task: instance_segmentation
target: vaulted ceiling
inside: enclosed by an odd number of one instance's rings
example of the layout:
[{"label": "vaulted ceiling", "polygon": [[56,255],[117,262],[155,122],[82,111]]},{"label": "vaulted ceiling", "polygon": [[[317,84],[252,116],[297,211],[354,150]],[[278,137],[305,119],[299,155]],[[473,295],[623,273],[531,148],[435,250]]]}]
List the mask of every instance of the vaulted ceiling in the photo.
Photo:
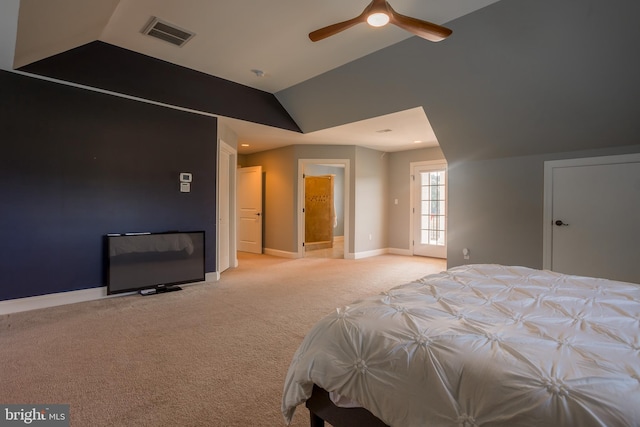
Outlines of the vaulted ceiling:
[{"label": "vaulted ceiling", "polygon": [[[13,67],[18,68],[97,40],[267,92],[276,93],[342,65],[413,36],[397,27],[372,28],[366,25],[359,25],[331,38],[314,43],[307,38],[308,33],[321,27],[357,16],[370,0],[345,1],[341,0],[307,1],[272,0],[264,3],[253,0],[186,0],[182,1],[128,0],[18,0],[20,5]],[[363,145],[387,151],[437,145],[437,141],[423,108],[416,107],[304,134],[232,119],[225,121],[238,135],[241,141],[250,143],[253,151],[290,143]],[[493,3],[498,0],[393,0],[393,8],[401,13],[439,24],[443,24]],[[178,47],[143,34],[142,30],[154,17],[196,34],[184,46]]]},{"label": "vaulted ceiling", "polygon": [[[410,37],[409,33],[391,25],[377,29],[363,24],[330,38],[314,44],[306,37],[310,31],[357,16],[371,0],[343,0],[303,1],[280,0],[261,1],[251,0],[52,0],[20,0],[20,12],[14,64],[16,68],[95,40],[101,41],[268,92],[275,93],[361,57]],[[393,7],[402,13],[439,24],[443,24],[493,3],[498,0],[392,0]],[[141,34],[151,17],[156,17],[196,34],[189,42],[180,48]],[[252,70],[262,70],[265,76],[259,78]]]},{"label": "vaulted ceiling", "polygon": [[[453,36],[439,43],[428,42],[391,26],[375,29],[362,24],[315,44],[306,37],[310,31],[358,15],[369,1],[218,0],[91,0],[3,0],[0,10],[0,53],[10,47],[13,69],[96,40],[273,94],[303,133],[222,117],[242,142],[252,143],[254,150],[295,143],[363,145],[385,151],[415,148],[414,140],[424,141],[421,146],[440,145],[448,160],[518,156],[639,144],[640,76],[640,29],[635,18],[640,15],[640,3],[632,0],[505,0],[390,0],[396,11],[452,28]],[[197,35],[180,48],[140,33],[153,15]],[[6,35],[12,9],[18,25],[12,47]]]}]

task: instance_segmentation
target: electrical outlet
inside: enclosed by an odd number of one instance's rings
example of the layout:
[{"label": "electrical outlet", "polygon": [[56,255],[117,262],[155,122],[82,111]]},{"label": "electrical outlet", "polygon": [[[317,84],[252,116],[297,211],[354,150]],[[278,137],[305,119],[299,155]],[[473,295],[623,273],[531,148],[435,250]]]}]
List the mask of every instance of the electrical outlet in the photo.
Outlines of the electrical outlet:
[{"label": "electrical outlet", "polygon": [[463,248],[463,251],[462,249],[464,259],[466,260],[470,259],[470,250],[467,248]]}]

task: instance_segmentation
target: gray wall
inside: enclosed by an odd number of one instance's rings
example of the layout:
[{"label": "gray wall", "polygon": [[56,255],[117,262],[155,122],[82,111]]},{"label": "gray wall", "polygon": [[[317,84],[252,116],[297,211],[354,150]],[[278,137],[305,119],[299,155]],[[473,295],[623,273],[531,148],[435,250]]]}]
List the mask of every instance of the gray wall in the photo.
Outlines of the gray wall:
[{"label": "gray wall", "polygon": [[[243,167],[256,166],[262,166],[264,177],[264,237],[263,244],[266,249],[297,253],[298,226],[297,203],[298,187],[297,176],[299,159],[347,159],[351,161],[350,193],[354,194],[354,183],[353,168],[355,156],[355,150],[353,146],[313,146],[296,145],[240,156],[239,162]],[[353,252],[353,226],[351,231],[349,252]],[[350,211],[350,223],[353,223],[353,198],[352,196]]]},{"label": "gray wall", "polygon": [[18,23],[17,17],[20,9],[20,0],[4,0],[0,6],[0,69],[7,70],[13,69],[16,39]]},{"label": "gray wall", "polygon": [[296,192],[294,188],[297,174],[297,161],[295,157],[295,146],[290,146],[242,156],[242,167],[262,166],[263,174],[263,247],[280,251],[297,252],[297,233]]},{"label": "gray wall", "polygon": [[[640,152],[640,145],[627,147],[509,158],[472,161],[449,164],[449,214],[448,267],[469,263],[495,263],[509,265],[522,265],[534,268],[543,268],[543,223],[544,161],[634,153]],[[470,260],[463,260],[462,251],[465,247],[471,250]],[[610,225],[615,228],[615,221]]]},{"label": "gray wall", "polygon": [[[449,202],[447,253],[449,267],[466,263],[496,263],[508,265],[526,265],[540,268],[542,264],[543,162],[545,156],[524,157],[449,164],[448,186]],[[463,260],[462,251],[463,247],[470,248],[471,256],[469,260]]]},{"label": "gray wall", "polygon": [[262,166],[265,174],[265,248],[291,252],[297,252],[297,168],[299,159],[350,159],[349,249],[349,253],[359,253],[386,249],[388,245],[389,213],[388,207],[389,193],[390,155],[376,150],[351,146],[321,146],[298,145],[252,154],[240,157],[243,166]]},{"label": "gray wall", "polygon": [[638,144],[637,114],[640,110],[640,57],[637,53],[640,29],[636,19],[640,14],[640,2],[629,0],[536,0],[500,1],[446,24],[453,29],[453,35],[443,42],[433,43],[413,37],[275,94],[305,133],[311,131],[419,106],[424,108],[448,162],[464,160],[533,155]]},{"label": "gray wall", "polygon": [[[411,184],[410,177],[411,173],[410,164],[414,162],[437,160],[444,160],[444,156],[439,147],[436,147],[389,153],[390,160],[389,161],[389,191],[388,198],[386,203],[388,207],[388,247],[393,249],[412,250],[409,243],[412,236],[412,231],[410,227],[411,207],[410,202]],[[397,198],[398,204],[393,204]]]},{"label": "gray wall", "polygon": [[388,191],[389,157],[386,153],[361,147],[356,147],[355,184],[355,215],[354,228],[355,233],[354,248],[356,253],[379,250],[387,248],[388,211],[387,207]]},{"label": "gray wall", "polygon": [[[357,253],[380,250],[387,248],[409,250],[410,229],[409,225],[410,207],[410,163],[415,162],[445,159],[439,147],[387,153],[360,147],[346,146],[314,146],[298,145],[253,154],[240,156],[241,166],[262,166],[265,176],[265,248],[293,252],[297,251],[297,164],[299,159],[347,159],[351,160],[350,215],[350,253]],[[336,168],[320,169],[316,165],[310,169],[312,174],[334,172]],[[392,203],[397,197],[398,205]]]},{"label": "gray wall", "polygon": [[[637,117],[640,112],[640,57],[637,53],[640,36],[640,2],[628,0],[536,0],[510,0],[499,2],[446,24],[455,31],[450,38],[438,44],[413,37],[276,94],[303,131],[307,132],[419,106],[423,107],[433,127],[449,167],[449,221],[448,266],[462,264],[462,247],[471,248],[471,262],[494,262],[542,267],[543,160],[581,156],[599,153],[639,152],[640,132]],[[388,243],[393,247],[403,244],[390,239]],[[390,223],[396,223],[396,217],[390,215]]]}]

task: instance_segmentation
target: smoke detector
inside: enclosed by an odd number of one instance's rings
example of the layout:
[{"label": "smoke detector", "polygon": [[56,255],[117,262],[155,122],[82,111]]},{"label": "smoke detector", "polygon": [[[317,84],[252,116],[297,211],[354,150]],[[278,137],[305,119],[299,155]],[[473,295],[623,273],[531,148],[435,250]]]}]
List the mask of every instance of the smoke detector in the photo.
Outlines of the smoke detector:
[{"label": "smoke detector", "polygon": [[181,47],[193,37],[195,36],[195,33],[189,31],[178,27],[165,21],[160,20],[156,17],[152,17],[148,24],[143,28],[142,33],[159,39],[177,46]]}]

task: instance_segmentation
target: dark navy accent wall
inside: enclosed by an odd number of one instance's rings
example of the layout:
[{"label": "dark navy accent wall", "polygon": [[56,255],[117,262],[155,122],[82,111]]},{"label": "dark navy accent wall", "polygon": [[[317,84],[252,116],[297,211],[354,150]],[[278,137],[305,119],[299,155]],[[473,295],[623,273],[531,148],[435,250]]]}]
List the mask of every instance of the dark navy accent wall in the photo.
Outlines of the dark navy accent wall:
[{"label": "dark navy accent wall", "polygon": [[[95,41],[23,67],[19,70],[72,82],[200,111],[299,132],[299,127],[273,94],[180,66],[99,41]],[[230,58],[220,58],[221,62]]]},{"label": "dark navy accent wall", "polygon": [[[103,286],[102,236],[107,233],[118,232],[182,230],[206,230],[206,272],[215,271],[215,237],[217,119],[89,91],[0,71],[0,271],[0,300],[10,299]],[[192,172],[192,193],[179,193],[179,172]]]}]

